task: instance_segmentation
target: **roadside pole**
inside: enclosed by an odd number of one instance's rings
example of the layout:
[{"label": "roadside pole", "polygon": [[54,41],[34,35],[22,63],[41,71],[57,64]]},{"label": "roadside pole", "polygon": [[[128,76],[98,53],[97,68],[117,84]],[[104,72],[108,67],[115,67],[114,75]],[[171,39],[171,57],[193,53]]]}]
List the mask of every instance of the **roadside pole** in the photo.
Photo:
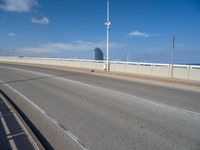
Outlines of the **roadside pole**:
[{"label": "roadside pole", "polygon": [[171,78],[173,78],[174,68],[174,63],[173,65],[174,62],[173,61],[174,57],[173,59],[174,55],[174,51],[175,43],[175,38],[173,33],[172,40],[172,45],[171,58]]}]

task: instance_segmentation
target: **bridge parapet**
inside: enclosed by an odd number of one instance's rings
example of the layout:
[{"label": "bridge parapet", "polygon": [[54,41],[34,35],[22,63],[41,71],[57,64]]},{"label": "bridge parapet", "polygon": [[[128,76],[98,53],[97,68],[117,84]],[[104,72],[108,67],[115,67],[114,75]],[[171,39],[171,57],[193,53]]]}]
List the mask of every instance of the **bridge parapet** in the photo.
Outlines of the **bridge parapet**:
[{"label": "bridge parapet", "polygon": [[[39,64],[57,66],[62,66],[80,68],[103,70],[105,67],[106,62],[104,61],[89,60],[79,59],[71,59],[53,58],[49,58],[29,57],[0,57],[0,62],[24,63],[33,64]],[[131,73],[145,75],[163,77],[171,78],[171,74],[172,68],[170,64],[147,63],[133,62],[113,61],[110,61],[110,71],[117,72]],[[173,78],[192,80],[200,81],[200,66],[192,65],[180,65],[174,64],[173,67]]]}]

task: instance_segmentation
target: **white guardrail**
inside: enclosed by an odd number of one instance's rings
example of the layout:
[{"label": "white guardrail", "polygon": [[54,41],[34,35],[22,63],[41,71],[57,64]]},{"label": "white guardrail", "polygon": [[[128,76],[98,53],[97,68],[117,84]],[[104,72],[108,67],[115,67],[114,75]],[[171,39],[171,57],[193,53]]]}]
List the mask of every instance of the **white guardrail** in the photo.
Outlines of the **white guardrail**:
[{"label": "white guardrail", "polygon": [[[105,67],[105,61],[86,60],[82,59],[72,59],[52,58],[48,58],[28,57],[0,57],[0,62],[24,63],[51,65],[82,68],[95,69],[103,70]],[[150,63],[130,62],[115,61],[111,61],[110,64],[110,71],[117,72],[131,73],[138,74],[163,77],[171,78],[171,72],[172,68],[171,65],[167,64]],[[177,64],[173,65],[173,78],[192,80],[200,81],[200,66],[192,65],[175,65]]]}]

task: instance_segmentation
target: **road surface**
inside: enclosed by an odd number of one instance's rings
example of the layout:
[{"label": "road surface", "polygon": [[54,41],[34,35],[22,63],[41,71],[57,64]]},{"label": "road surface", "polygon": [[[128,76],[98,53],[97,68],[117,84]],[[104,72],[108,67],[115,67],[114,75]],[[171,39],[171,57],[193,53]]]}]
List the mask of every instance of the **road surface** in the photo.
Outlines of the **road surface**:
[{"label": "road surface", "polygon": [[31,67],[16,65],[0,64],[0,76],[1,86],[8,85],[10,86],[43,110],[64,129],[66,129],[72,133],[85,148],[95,150],[200,150],[200,92],[196,90],[192,90],[170,86],[159,85],[135,81],[131,81],[119,79],[100,76],[87,73],[81,73],[69,71],[65,71],[50,69],[46,69],[38,67]]}]

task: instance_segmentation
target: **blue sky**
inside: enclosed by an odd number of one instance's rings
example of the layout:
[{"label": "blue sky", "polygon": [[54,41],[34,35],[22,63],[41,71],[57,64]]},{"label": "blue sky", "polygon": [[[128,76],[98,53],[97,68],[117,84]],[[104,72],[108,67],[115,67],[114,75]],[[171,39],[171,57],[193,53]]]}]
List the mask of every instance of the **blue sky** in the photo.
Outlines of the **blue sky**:
[{"label": "blue sky", "polygon": [[[52,57],[79,58],[92,59],[94,47],[101,47],[105,54],[106,29],[105,25],[106,17],[106,0],[75,0],[71,1],[61,0],[57,1],[51,0],[0,0],[0,55],[18,56],[19,55],[29,56]],[[175,47],[175,52],[174,61],[177,63],[200,63],[200,0],[129,0],[123,1],[115,0],[111,0],[111,17],[110,58],[113,60],[126,60],[128,55],[130,60],[135,61],[147,62],[166,63],[170,63],[171,44],[172,34],[174,33],[176,42]]]}]

